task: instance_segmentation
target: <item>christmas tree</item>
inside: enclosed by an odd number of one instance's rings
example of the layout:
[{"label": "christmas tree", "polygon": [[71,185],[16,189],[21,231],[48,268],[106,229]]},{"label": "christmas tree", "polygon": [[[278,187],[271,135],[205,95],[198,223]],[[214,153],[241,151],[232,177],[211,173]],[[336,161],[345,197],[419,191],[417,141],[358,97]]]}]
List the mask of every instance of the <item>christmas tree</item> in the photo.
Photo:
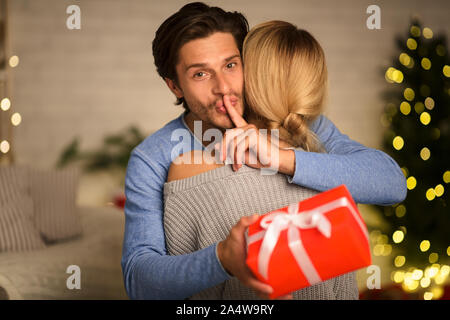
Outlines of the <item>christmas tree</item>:
[{"label": "christmas tree", "polygon": [[450,185],[450,80],[450,65],[445,35],[433,35],[431,28],[422,28],[419,19],[413,19],[405,36],[396,38],[397,47],[400,51],[392,66],[386,69],[385,76],[390,88],[385,92],[386,106],[381,119],[385,128],[383,148],[400,166],[407,180],[408,195],[403,202],[392,206],[377,207],[386,223],[386,228],[371,234],[372,238],[386,239],[374,247],[374,255],[384,255],[383,250],[390,251],[394,268],[391,277],[394,282],[401,284],[405,291],[420,293],[424,299],[435,299],[442,296],[442,287],[448,282],[450,246]]}]

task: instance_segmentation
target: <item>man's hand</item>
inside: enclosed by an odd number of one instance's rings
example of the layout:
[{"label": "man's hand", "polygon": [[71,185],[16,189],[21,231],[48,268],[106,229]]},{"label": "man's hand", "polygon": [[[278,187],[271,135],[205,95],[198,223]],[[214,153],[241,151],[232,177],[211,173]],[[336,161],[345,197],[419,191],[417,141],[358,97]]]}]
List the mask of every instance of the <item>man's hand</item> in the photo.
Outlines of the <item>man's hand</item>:
[{"label": "man's hand", "polygon": [[235,171],[239,169],[244,164],[254,168],[270,168],[285,174],[293,175],[295,171],[295,153],[291,150],[284,150],[273,144],[267,135],[263,134],[255,125],[247,123],[243,117],[238,113],[232,105],[229,96],[225,95],[223,99],[224,105],[231,120],[235,124],[236,128],[227,130],[221,142],[215,146],[216,150],[220,153],[220,160],[224,162],[228,155],[232,158],[232,166]]},{"label": "man's hand", "polygon": [[[247,266],[245,262],[246,258],[246,253],[245,232],[246,228],[259,219],[257,214],[247,217],[242,217],[239,221],[230,231],[226,239],[218,243],[218,247],[217,249],[220,262],[227,272],[233,275],[242,283],[246,286],[255,290],[258,296],[264,299],[269,299],[269,295],[274,291],[269,285],[258,280]],[[288,295],[277,298],[280,299],[292,299],[292,295]]]}]

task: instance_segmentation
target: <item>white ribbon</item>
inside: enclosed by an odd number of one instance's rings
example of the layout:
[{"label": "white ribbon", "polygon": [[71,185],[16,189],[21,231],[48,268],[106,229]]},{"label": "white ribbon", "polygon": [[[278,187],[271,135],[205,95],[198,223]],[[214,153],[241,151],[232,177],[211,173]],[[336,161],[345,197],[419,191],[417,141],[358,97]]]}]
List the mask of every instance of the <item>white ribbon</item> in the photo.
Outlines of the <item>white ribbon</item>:
[{"label": "white ribbon", "polygon": [[248,244],[263,238],[258,258],[258,269],[260,274],[266,279],[268,279],[268,268],[270,259],[279,237],[283,230],[288,229],[288,246],[296,261],[310,285],[321,282],[321,279],[302,243],[299,229],[305,229],[316,228],[323,235],[328,238],[331,236],[331,223],[323,214],[339,207],[348,207],[367,238],[367,231],[357,213],[346,197],[343,197],[316,208],[308,211],[299,212],[298,203],[294,204],[288,206],[288,213],[281,211],[276,211],[266,216],[261,220],[260,225],[264,230],[248,237]]}]

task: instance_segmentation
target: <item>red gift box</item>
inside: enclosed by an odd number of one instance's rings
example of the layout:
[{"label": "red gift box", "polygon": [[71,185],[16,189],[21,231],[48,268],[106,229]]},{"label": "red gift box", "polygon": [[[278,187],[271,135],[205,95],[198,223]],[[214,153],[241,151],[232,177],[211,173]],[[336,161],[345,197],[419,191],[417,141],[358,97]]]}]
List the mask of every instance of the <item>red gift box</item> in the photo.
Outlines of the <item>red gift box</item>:
[{"label": "red gift box", "polygon": [[274,290],[269,298],[275,298],[340,275],[371,265],[371,256],[367,229],[354,201],[345,185],[341,185],[305,200],[268,213],[263,215],[253,224],[248,228],[246,236],[247,244],[247,265],[259,280],[270,285]]}]

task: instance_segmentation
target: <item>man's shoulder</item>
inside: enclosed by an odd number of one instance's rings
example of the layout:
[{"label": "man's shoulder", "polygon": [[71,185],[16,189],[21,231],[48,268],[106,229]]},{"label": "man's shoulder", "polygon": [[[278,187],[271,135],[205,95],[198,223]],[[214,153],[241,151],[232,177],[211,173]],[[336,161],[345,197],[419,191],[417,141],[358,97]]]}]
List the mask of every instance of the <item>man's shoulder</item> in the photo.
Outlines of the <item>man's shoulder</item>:
[{"label": "man's shoulder", "polygon": [[135,147],[133,151],[137,150],[142,153],[151,154],[162,147],[167,148],[167,146],[173,143],[172,139],[171,141],[172,134],[175,130],[185,128],[183,124],[182,119],[183,115],[181,115],[167,123],[161,128],[154,132],[148,136],[139,144]]}]

